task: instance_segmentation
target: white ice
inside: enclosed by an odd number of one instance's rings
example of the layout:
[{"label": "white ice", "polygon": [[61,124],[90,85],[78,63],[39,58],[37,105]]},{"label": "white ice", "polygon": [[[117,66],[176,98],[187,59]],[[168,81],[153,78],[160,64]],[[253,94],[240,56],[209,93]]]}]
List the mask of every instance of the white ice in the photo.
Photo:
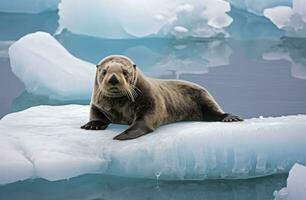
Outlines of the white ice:
[{"label": "white ice", "polygon": [[92,64],[79,59],[71,55],[57,40],[47,33],[41,32],[26,35],[10,46],[9,50],[10,64],[13,72],[25,85],[27,91],[34,94],[47,96],[53,99],[64,100],[79,100],[90,99],[96,66]]},{"label": "white ice", "polygon": [[223,28],[229,26],[233,20],[226,12],[230,11],[230,4],[223,0],[193,0],[189,1],[183,0],[166,1],[159,0],[139,1],[125,0],[121,1],[101,0],[84,1],[82,0],[65,0],[60,3],[59,8],[59,22],[60,26],[59,30],[66,29],[74,33],[105,38],[128,38],[152,36],[152,35],[164,37],[172,36],[179,37],[209,37],[219,35],[227,35]]},{"label": "white ice", "polygon": [[44,11],[57,10],[60,0],[1,0],[0,3],[0,12],[22,13],[27,13],[34,14],[39,13]]},{"label": "white ice", "polygon": [[280,189],[282,190],[276,191],[274,192],[275,200],[305,200],[306,198],[306,166],[304,166],[300,164],[295,164],[292,168],[289,173],[289,176],[287,180],[287,187]]},{"label": "white ice", "polygon": [[286,6],[278,6],[270,8],[265,9],[264,12],[264,16],[270,19],[277,27],[286,31],[286,35],[288,36],[299,37],[305,37],[306,35],[306,1],[304,0],[293,0],[292,3],[292,7]]},{"label": "white ice", "polygon": [[284,116],[286,117],[249,119],[240,123],[202,122],[184,122],[163,126],[152,133],[134,140],[126,141],[118,141],[111,139],[122,131],[128,126],[112,125],[103,131],[89,131],[78,128],[88,121],[89,106],[68,105],[64,106],[45,106],[33,107],[27,110],[10,114],[0,120],[0,143],[2,147],[0,153],[0,183],[3,184],[28,178],[41,177],[50,180],[65,179],[87,173],[100,173],[131,177],[155,178],[156,174],[160,174],[160,179],[182,180],[225,179],[242,179],[286,172],[297,162],[306,164],[306,115]]}]

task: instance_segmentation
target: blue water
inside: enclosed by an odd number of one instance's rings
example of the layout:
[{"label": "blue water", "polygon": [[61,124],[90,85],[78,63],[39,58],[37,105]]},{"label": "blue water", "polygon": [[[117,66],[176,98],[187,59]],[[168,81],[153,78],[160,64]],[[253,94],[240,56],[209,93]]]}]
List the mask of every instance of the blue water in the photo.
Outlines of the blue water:
[{"label": "blue water", "polygon": [[139,179],[133,179],[99,175],[84,175],[79,177],[66,180],[52,182],[41,179],[37,179],[18,182],[0,187],[0,199],[7,200],[62,200],[118,200],[144,200],[148,199],[153,200],[230,200],[264,200],[273,199],[272,193],[277,189],[285,186],[285,175],[267,177],[248,180],[222,181],[177,181],[173,182]]},{"label": "blue water", "polygon": [[[251,32],[240,28],[241,24],[233,24],[230,31],[234,35],[243,35],[244,40],[232,39],[214,39],[198,40],[194,39],[180,40],[153,38],[125,40],[108,40],[76,35],[65,31],[56,37],[61,44],[77,57],[95,63],[105,56],[111,54],[123,54],[132,58],[147,75],[162,78],[174,78],[192,81],[205,87],[210,91],[225,111],[234,113],[246,118],[262,116],[276,116],[294,114],[306,114],[306,39],[267,37],[272,35],[277,36],[281,34],[278,30],[271,28],[267,29],[268,22],[262,22]],[[74,179],[52,182],[40,179],[29,180],[0,186],[0,199],[24,199],[38,200],[51,199],[165,199],[242,199],[255,200],[273,199],[273,191],[282,188],[285,184],[287,175],[273,176],[256,179],[229,181],[159,182],[155,180],[131,179],[110,176],[96,175],[85,175]],[[26,92],[23,85],[14,75],[11,71],[7,51],[9,45],[28,33],[39,31],[44,31],[52,34],[56,32],[58,15],[53,12],[36,15],[0,13],[0,118],[9,113],[22,110],[32,106],[45,104],[52,105],[59,105],[72,103],[89,104],[87,101],[80,102],[76,101],[65,102],[57,101],[41,96],[36,96]],[[242,12],[238,11],[232,14],[235,18],[244,17],[249,18],[254,25],[258,24],[258,18],[247,16]],[[254,39],[254,35],[263,34],[267,39]],[[274,60],[266,59],[272,54]]]}]

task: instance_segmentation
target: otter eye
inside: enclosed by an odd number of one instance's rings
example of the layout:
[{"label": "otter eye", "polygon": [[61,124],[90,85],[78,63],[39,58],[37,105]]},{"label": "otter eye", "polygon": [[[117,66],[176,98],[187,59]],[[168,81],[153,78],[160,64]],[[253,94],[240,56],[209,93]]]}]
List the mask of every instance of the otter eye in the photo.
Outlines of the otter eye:
[{"label": "otter eye", "polygon": [[102,71],[102,75],[105,75],[107,72],[104,68]]},{"label": "otter eye", "polygon": [[122,75],[127,75],[128,74],[128,70],[124,69],[123,69],[122,73],[124,74]]}]

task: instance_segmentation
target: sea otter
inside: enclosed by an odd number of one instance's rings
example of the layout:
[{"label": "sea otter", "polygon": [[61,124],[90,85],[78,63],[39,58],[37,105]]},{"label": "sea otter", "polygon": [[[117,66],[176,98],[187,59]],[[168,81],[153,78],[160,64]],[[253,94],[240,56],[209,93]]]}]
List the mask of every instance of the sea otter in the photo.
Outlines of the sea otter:
[{"label": "sea otter", "polygon": [[121,140],[133,139],[152,132],[161,125],[182,121],[212,121],[230,122],[243,121],[240,117],[228,113],[224,113],[217,103],[207,90],[200,86],[190,82],[178,80],[165,80],[146,77],[131,59],[125,56],[119,55],[112,55],[101,60],[97,65],[94,87],[91,100],[89,122],[80,127],[89,130],[105,130],[110,123],[123,124],[130,125],[127,129],[120,134],[114,137],[114,139]]}]

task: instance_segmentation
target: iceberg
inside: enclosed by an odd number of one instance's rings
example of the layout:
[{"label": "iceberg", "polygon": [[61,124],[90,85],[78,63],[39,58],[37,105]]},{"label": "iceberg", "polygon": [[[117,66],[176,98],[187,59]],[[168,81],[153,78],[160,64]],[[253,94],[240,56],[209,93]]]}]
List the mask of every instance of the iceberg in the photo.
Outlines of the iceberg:
[{"label": "iceberg", "polygon": [[1,147],[0,158],[0,183],[3,184],[29,178],[36,178],[40,177],[49,180],[55,180],[66,179],[88,173],[97,173],[127,177],[155,179],[157,177],[162,180],[194,180],[217,179],[244,179],[288,172],[295,162],[306,164],[306,158],[305,154],[306,148],[306,115],[298,115],[278,117],[248,119],[240,123],[202,122],[183,122],[162,126],[152,133],[134,140],[124,141],[113,140],[113,137],[125,129],[124,125],[112,125],[104,131],[88,131],[78,128],[88,120],[89,107],[80,105],[66,105],[64,106],[43,106],[33,107],[23,111],[10,114],[0,120],[0,142]]},{"label": "iceberg", "polygon": [[22,0],[1,0],[0,3],[0,12],[22,13],[36,14],[45,11],[57,10],[58,5],[60,1],[61,0],[32,0],[28,1]]},{"label": "iceberg", "polygon": [[303,0],[293,0],[292,3],[292,7],[286,6],[279,6],[268,8],[264,10],[264,16],[270,19],[277,27],[286,31],[286,35],[288,36],[295,37],[305,37],[306,33],[306,2]]},{"label": "iceberg", "polygon": [[166,2],[161,0],[140,1],[124,0],[119,2],[107,0],[94,0],[90,1],[74,0],[65,0],[60,3],[59,8],[59,32],[65,29],[77,34],[85,35],[104,38],[135,38],[155,36],[162,37],[175,37],[179,38],[186,37],[201,37],[226,36],[227,34],[223,29],[231,24],[232,18],[226,12],[230,11],[230,4],[223,0],[191,0],[193,1],[178,0]]},{"label": "iceberg", "polygon": [[302,200],[306,199],[306,167],[302,165],[297,163],[292,168],[289,173],[289,176],[287,180],[287,187],[283,188],[279,191],[275,191],[274,194],[275,200]]},{"label": "iceberg", "polygon": [[95,75],[96,68],[94,64],[88,63],[73,56],[54,38],[50,34],[42,32],[37,32],[35,33],[26,35],[10,46],[9,51],[10,62],[13,73],[24,83],[27,91],[34,94],[46,96],[52,99],[65,100],[77,100],[90,99],[92,87],[93,87],[93,78]]},{"label": "iceberg", "polygon": [[231,6],[235,7],[239,9],[245,10],[251,13],[258,15],[263,15],[263,13],[264,9],[273,7],[278,6],[291,6],[292,2],[292,0],[256,0],[258,1],[250,0],[228,0],[226,1],[230,2]]},{"label": "iceberg", "polygon": [[270,20],[265,17],[260,15],[260,16],[249,12],[245,10],[239,9],[232,7],[230,12],[228,13],[233,19],[233,21],[230,26],[226,27],[225,29],[230,35],[230,37],[237,39],[243,39],[274,38],[278,38],[284,35],[285,30],[281,30],[274,25]]}]

